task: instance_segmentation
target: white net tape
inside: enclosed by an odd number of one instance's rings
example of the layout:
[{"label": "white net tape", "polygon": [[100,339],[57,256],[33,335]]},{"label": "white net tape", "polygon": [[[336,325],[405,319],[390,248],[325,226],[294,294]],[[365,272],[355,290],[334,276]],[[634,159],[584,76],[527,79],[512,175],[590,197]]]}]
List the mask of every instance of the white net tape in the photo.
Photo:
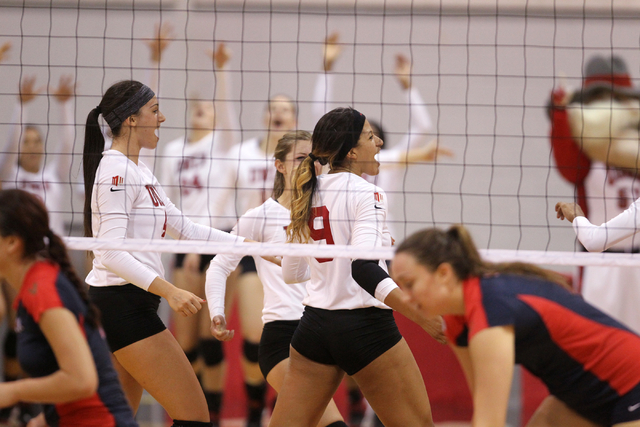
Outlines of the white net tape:
[{"label": "white net tape", "polygon": [[[143,252],[148,251],[175,253],[221,254],[225,253],[258,256],[306,256],[322,258],[381,259],[392,259],[394,255],[394,248],[382,247],[366,249],[345,245],[284,244],[262,243],[241,243],[233,244],[202,241],[146,240],[138,239],[116,240],[70,237],[65,239],[68,248],[74,250],[117,250]],[[479,250],[485,260],[493,262],[507,262],[518,261],[541,265],[579,266],[583,265],[640,267],[640,254],[623,254],[552,251],[514,250],[483,249]]]}]

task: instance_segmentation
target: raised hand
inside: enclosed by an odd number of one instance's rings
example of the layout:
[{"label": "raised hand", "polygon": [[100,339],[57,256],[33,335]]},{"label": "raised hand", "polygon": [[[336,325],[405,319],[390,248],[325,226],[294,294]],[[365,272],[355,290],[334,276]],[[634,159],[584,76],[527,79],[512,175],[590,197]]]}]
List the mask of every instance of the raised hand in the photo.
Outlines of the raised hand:
[{"label": "raised hand", "polygon": [[35,76],[29,76],[24,78],[20,86],[19,95],[19,99],[21,104],[25,104],[31,102],[38,94],[42,93],[44,89],[43,87],[36,89],[35,84],[36,79]]},{"label": "raised hand", "polygon": [[342,51],[342,47],[339,43],[339,33],[334,32],[325,39],[323,51],[323,63],[325,72],[331,71],[335,62],[340,55]]},{"label": "raised hand", "polygon": [[396,54],[396,61],[395,74],[399,82],[403,89],[407,90],[411,88],[411,63],[409,59],[405,55],[401,54]]},{"label": "raised hand", "polygon": [[75,94],[76,85],[73,80],[73,76],[69,75],[61,76],[61,77],[57,88],[51,88],[51,93],[56,99],[59,103],[64,103],[71,99]]},{"label": "raised hand", "polygon": [[231,58],[231,51],[227,47],[225,43],[219,42],[215,51],[209,51],[209,55],[210,55],[214,63],[215,69],[223,69],[228,62]]},{"label": "raised hand", "polygon": [[168,46],[173,38],[173,26],[166,22],[161,25],[159,24],[155,24],[154,37],[144,43],[149,47],[152,63],[158,64],[161,62],[162,54]]},{"label": "raised hand", "polygon": [[11,47],[11,42],[5,42],[4,44],[0,45],[0,63],[7,59],[8,57],[8,53]]},{"label": "raised hand", "polygon": [[555,207],[557,218],[561,220],[566,219],[571,222],[578,216],[586,216],[580,206],[576,203],[558,202]]}]

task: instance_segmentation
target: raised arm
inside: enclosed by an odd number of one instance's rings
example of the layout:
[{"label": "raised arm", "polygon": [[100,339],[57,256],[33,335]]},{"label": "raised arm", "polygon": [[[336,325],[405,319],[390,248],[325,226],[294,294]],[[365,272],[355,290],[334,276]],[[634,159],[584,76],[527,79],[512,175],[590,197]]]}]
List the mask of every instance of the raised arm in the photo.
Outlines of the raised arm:
[{"label": "raised arm", "polygon": [[582,183],[590,171],[591,160],[580,148],[572,135],[566,104],[569,96],[563,87],[559,87],[552,92],[548,111],[551,122],[550,138],[552,153],[554,157],[558,171],[568,182],[578,185]]},{"label": "raised arm", "polygon": [[15,178],[10,175],[15,172],[18,161],[20,148],[20,142],[23,132],[23,125],[28,122],[28,110],[27,105],[35,99],[38,94],[42,92],[44,88],[35,89],[35,76],[24,77],[19,89],[18,101],[15,106],[8,134],[8,138],[5,141],[4,145],[0,146],[0,181],[6,181]]},{"label": "raised arm", "polygon": [[231,57],[231,52],[224,43],[218,43],[215,52],[210,52],[214,64],[216,81],[215,88],[216,140],[216,151],[227,153],[235,144],[239,143],[241,138],[239,118],[229,99],[230,87],[227,65]]},{"label": "raised arm", "polygon": [[57,153],[51,159],[53,163],[50,167],[54,167],[60,175],[62,181],[72,183],[72,170],[75,136],[75,124],[73,112],[73,103],[69,101],[75,96],[76,83],[73,80],[73,76],[67,75],[61,77],[57,88],[52,89],[52,94],[55,99],[60,105],[58,109],[60,116],[60,121],[59,144],[56,148]]},{"label": "raised arm", "polygon": [[431,132],[432,122],[424,101],[419,91],[412,84],[410,59],[399,53],[396,57],[396,64],[395,73],[399,83],[403,90],[407,103],[410,107],[410,116],[409,131],[396,146],[407,151],[424,146],[429,140],[427,135]]},{"label": "raised arm", "polygon": [[150,59],[152,67],[147,69],[149,73],[149,75],[147,79],[149,87],[157,94],[159,89],[160,67],[162,56],[164,52],[170,44],[174,37],[173,26],[168,22],[163,22],[165,23],[155,25],[153,37],[145,41],[145,43],[150,52]]},{"label": "raised arm", "polygon": [[328,111],[333,100],[332,95],[335,81],[335,77],[331,72],[342,51],[342,47],[339,43],[339,33],[334,32],[325,39],[323,49],[323,69],[324,73],[318,75],[313,97],[312,108],[313,124]]}]

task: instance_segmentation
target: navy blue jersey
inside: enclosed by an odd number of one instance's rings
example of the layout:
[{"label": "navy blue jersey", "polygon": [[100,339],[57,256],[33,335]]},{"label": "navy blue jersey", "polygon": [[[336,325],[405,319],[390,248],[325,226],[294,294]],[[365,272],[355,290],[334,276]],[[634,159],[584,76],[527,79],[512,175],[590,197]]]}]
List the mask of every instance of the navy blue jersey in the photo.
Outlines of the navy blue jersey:
[{"label": "navy blue jersey", "polygon": [[574,294],[558,285],[535,277],[515,275],[493,275],[482,279],[472,278],[464,282],[465,316],[445,316],[448,338],[454,345],[465,346],[479,332],[487,328],[497,326],[513,326],[515,334],[515,361],[525,367],[544,382],[552,394],[582,415],[609,424],[607,418],[621,397],[635,389],[640,383],[640,337],[623,325],[584,301],[580,295]]},{"label": "navy blue jersey", "polygon": [[88,398],[62,404],[45,404],[45,417],[49,426],[107,427],[133,427],[137,426],[119,383],[117,374],[112,365],[110,353],[100,331],[84,322],[87,311],[87,307],[70,281],[59,270],[59,266],[46,262],[36,262],[27,273],[14,305],[17,311],[17,323],[16,330],[18,337],[17,348],[19,361],[23,369],[32,377],[41,377],[50,375],[59,370],[54,353],[39,326],[39,322],[43,313],[52,308],[65,308],[74,314],[86,338],[94,359],[99,378],[99,386],[96,393]]}]

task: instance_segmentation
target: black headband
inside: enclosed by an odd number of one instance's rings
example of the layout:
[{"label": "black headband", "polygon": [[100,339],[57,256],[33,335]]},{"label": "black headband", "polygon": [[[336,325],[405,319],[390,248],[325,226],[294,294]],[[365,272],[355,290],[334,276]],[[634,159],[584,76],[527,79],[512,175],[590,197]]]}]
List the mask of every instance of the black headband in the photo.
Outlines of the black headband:
[{"label": "black headband", "polygon": [[123,121],[136,112],[153,98],[155,94],[148,86],[143,85],[132,97],[106,115],[102,115],[112,130],[121,125]]},{"label": "black headband", "polygon": [[366,119],[364,115],[355,109],[351,109],[352,115],[352,119],[350,128],[347,132],[348,134],[343,142],[342,146],[336,158],[340,160],[344,159],[352,148],[356,147],[364,126]]}]

